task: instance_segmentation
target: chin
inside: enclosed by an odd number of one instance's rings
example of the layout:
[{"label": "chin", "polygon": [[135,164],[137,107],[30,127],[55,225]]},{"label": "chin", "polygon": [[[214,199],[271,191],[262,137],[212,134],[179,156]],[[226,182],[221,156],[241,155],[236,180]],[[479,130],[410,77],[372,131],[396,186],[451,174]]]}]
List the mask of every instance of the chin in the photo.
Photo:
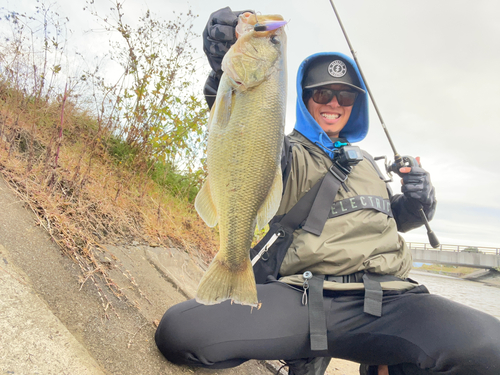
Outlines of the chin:
[{"label": "chin", "polygon": [[334,129],[326,129],[326,130],[324,129],[325,132],[328,136],[333,137],[331,136],[337,137],[338,137],[338,136],[340,132],[340,130]]}]

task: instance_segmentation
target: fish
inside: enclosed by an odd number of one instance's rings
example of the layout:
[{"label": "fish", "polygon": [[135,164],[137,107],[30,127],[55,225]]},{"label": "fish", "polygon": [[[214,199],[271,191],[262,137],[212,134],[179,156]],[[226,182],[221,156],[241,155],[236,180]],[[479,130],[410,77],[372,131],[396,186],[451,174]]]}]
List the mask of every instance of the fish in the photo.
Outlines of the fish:
[{"label": "fish", "polygon": [[219,249],[199,283],[195,301],[208,306],[227,300],[243,305],[258,306],[258,299],[254,274],[250,258],[250,250],[255,228],[263,229],[278,210],[282,195],[281,151],[283,142],[286,106],[287,78],[286,63],[286,34],[283,27],[286,23],[280,15],[255,15],[251,13],[241,15],[236,28],[238,39],[225,55],[222,62],[223,71],[215,102],[209,117],[206,162],[208,175],[195,200],[195,207],[199,215],[210,228],[218,225],[220,241]]}]

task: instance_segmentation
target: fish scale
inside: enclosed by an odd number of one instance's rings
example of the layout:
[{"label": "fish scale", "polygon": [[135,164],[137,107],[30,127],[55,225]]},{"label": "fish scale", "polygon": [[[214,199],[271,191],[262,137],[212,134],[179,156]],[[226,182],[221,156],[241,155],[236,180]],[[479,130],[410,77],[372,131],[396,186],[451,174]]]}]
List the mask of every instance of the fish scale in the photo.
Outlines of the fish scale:
[{"label": "fish scale", "polygon": [[[286,92],[286,66],[285,57],[286,37],[284,31],[280,28],[272,31],[258,32],[252,30],[241,36],[224,57],[223,66],[224,70],[209,124],[209,134],[207,146],[207,160],[208,178],[194,202],[197,211],[209,226],[219,225],[220,247],[219,251],[201,280],[196,297],[199,302],[206,304],[218,303],[228,299],[238,303],[256,306],[258,302],[254,277],[249,255],[250,248],[256,226],[262,229],[273,216],[279,207],[282,190],[280,160],[284,131]],[[259,20],[282,20],[281,16],[259,16]],[[256,22],[247,18],[245,22]]]},{"label": "fish scale", "polygon": [[[221,214],[219,224],[221,239],[227,239],[226,243],[221,243],[221,251],[226,252],[229,263],[237,267],[248,254],[244,252],[235,250],[241,248],[248,249],[252,241],[257,211],[267,195],[274,178],[276,167],[280,161],[275,155],[279,155],[283,135],[272,131],[273,127],[269,126],[266,131],[245,133],[235,131],[224,134],[226,138],[212,137],[213,141],[209,146],[212,152],[208,151],[207,166],[209,171],[219,171],[214,174],[212,188],[225,194],[217,194],[217,205],[222,211],[226,211],[227,215]],[[256,129],[259,122],[267,122],[267,116],[263,116],[261,112],[255,113],[258,106],[246,104],[248,95],[258,95],[260,91],[264,90],[273,83],[269,82],[246,93],[244,97],[235,98],[235,106],[238,107],[238,101],[243,101],[242,110],[235,113],[239,115],[232,117],[228,127],[247,127]],[[244,158],[249,151],[240,144],[244,138],[247,146],[255,145],[251,151],[252,158]],[[226,161],[225,155],[232,156]],[[273,97],[265,94],[260,97]],[[221,144],[229,146],[223,148]],[[216,128],[210,131],[217,132]],[[254,170],[256,173],[247,173]]]}]

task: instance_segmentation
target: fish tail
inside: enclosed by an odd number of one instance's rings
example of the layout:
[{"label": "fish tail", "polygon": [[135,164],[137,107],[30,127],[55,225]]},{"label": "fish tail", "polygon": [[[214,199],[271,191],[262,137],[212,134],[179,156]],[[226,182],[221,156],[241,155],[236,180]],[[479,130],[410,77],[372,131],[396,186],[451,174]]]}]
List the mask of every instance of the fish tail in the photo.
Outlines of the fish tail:
[{"label": "fish tail", "polygon": [[255,279],[250,259],[247,259],[237,270],[229,268],[217,253],[217,255],[202,278],[198,287],[196,298],[197,302],[207,305],[216,304],[229,299],[236,303],[244,305],[257,306],[258,303]]}]

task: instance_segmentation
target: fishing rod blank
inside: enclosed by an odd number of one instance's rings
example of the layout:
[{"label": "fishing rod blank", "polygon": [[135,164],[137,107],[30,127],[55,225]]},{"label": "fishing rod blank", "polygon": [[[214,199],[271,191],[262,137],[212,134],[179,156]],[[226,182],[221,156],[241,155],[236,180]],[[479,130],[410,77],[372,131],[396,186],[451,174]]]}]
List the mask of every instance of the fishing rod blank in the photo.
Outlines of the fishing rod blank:
[{"label": "fishing rod blank", "polygon": [[[386,165],[387,172],[393,172],[402,177],[399,172],[399,168],[407,166],[419,165],[407,161],[414,158],[407,157],[401,157],[398,152],[397,152],[381,114],[374,98],[368,84],[351,43],[335,6],[333,0],[329,0],[340,26],[347,43],[363,80],[369,96],[388,140],[393,151],[395,162],[390,166]],[[436,235],[430,228],[429,223],[422,206],[420,206],[418,213],[422,220],[427,230],[429,241],[432,247],[435,248],[439,246],[439,241]]]}]

